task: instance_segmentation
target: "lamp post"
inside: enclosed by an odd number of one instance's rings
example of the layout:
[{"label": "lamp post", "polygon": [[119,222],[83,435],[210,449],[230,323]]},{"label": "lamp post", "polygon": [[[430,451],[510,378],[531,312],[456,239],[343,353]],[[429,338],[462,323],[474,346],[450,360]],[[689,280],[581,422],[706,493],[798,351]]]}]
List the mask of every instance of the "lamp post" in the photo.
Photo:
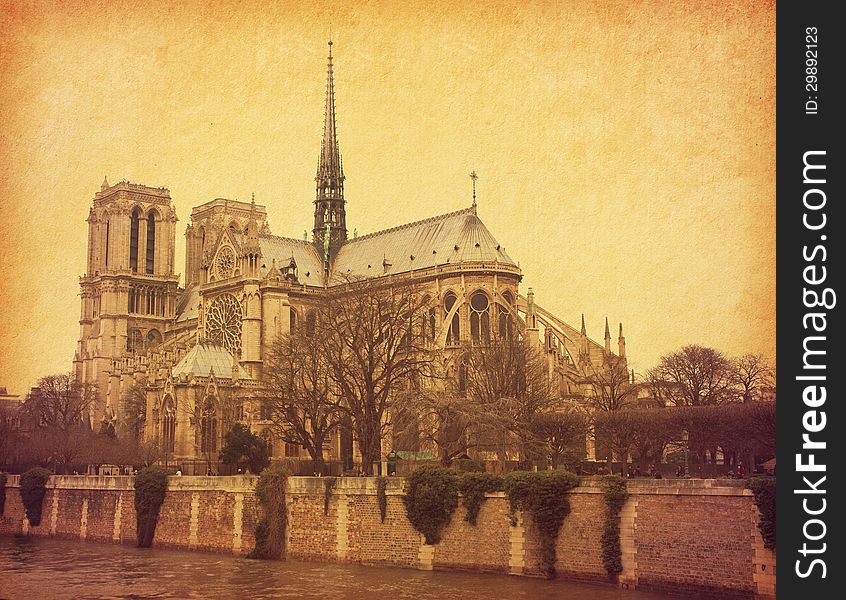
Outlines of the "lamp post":
[{"label": "lamp post", "polygon": [[685,443],[684,456],[685,461],[684,474],[686,477],[689,476],[689,468],[688,464],[689,450],[689,432],[685,429],[683,439]]}]

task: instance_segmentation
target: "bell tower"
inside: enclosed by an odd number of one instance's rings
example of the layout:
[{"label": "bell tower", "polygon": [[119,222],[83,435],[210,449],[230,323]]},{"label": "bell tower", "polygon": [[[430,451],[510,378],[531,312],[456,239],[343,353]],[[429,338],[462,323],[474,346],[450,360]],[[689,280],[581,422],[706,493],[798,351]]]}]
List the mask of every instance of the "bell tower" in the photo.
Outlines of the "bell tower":
[{"label": "bell tower", "polygon": [[101,402],[117,406],[119,398],[110,398],[108,373],[118,361],[128,361],[160,343],[175,314],[179,276],[174,273],[175,229],[177,218],[167,188],[155,188],[123,181],[111,185],[104,179],[99,192],[95,193],[87,221],[89,226],[86,273],[80,277],[81,298],[80,335],[74,359],[74,372],[80,382],[98,384]]},{"label": "bell tower", "polygon": [[328,261],[332,252],[347,239],[344,191],[344,175],[337,137],[335,112],[332,46],[331,38],[328,43],[329,47],[323,136],[315,180],[316,184],[313,237],[315,243],[319,248],[328,269]]}]

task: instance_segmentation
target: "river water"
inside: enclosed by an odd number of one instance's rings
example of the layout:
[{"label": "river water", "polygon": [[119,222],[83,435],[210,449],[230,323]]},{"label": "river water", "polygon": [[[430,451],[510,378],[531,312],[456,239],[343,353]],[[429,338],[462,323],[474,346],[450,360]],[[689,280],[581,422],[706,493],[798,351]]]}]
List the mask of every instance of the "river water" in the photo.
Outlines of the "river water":
[{"label": "river water", "polygon": [[621,590],[611,585],[590,585],[558,580],[548,580],[500,575],[452,572],[427,572],[408,569],[297,561],[261,561],[222,555],[48,539],[0,537],[0,598],[5,600],[100,599],[203,599],[234,598],[239,600],[271,598],[298,599],[365,599],[508,600],[512,599],[659,600],[668,597],[655,594]]}]

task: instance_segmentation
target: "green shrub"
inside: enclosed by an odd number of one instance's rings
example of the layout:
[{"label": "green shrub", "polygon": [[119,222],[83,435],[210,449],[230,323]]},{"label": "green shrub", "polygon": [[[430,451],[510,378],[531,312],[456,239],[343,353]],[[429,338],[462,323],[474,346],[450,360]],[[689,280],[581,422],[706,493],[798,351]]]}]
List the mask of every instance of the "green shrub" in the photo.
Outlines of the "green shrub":
[{"label": "green shrub", "polygon": [[4,515],[6,492],[7,474],[0,472],[0,518]]},{"label": "green shrub", "polygon": [[622,571],[619,519],[619,515],[628,497],[626,482],[621,476],[610,475],[603,478],[604,497],[606,504],[604,529],[601,540],[603,564],[609,576],[614,577]]},{"label": "green shrub", "polygon": [[24,505],[27,518],[31,526],[39,526],[41,521],[43,500],[46,494],[46,485],[51,474],[45,469],[37,467],[27,471],[21,475],[19,491]]},{"label": "green shrub", "polygon": [[406,480],[406,494],[404,498],[404,502],[409,520],[415,529],[424,535],[426,544],[434,544],[439,543],[442,529],[450,520],[451,516],[458,504],[458,491],[457,478],[454,471],[440,467],[425,466],[414,470]]},{"label": "green shrub", "polygon": [[249,427],[240,423],[235,423],[224,437],[224,444],[219,454],[220,460],[224,464],[243,469],[246,472],[258,474],[270,464],[270,449],[267,444],[262,438],[251,431]]},{"label": "green shrub", "polygon": [[388,479],[385,477],[379,477],[377,480],[377,502],[380,512],[381,522],[384,523],[386,517],[387,505],[387,500],[386,491]]},{"label": "green shrub", "polygon": [[270,559],[280,559],[285,548],[285,532],[287,524],[287,516],[285,502],[285,489],[286,481],[290,474],[285,468],[278,464],[271,464],[271,466],[263,470],[256,484],[256,495],[262,508],[263,515],[257,523],[255,532],[256,544],[254,549],[248,556],[249,558]]},{"label": "green shrub", "polygon": [[328,515],[331,496],[333,490],[337,481],[337,477],[332,476],[322,477],[324,485],[324,516]]},{"label": "green shrub", "polygon": [[144,468],[136,474],[134,483],[135,495],[134,501],[136,514],[137,546],[144,548],[152,546],[159,513],[167,491],[167,471],[160,467],[153,466]]},{"label": "green shrub", "polygon": [[776,480],[772,477],[753,477],[748,482],[748,486],[753,492],[760,515],[758,526],[763,539],[765,548],[772,550],[776,549]]},{"label": "green shrub", "polygon": [[467,459],[460,459],[452,461],[452,466],[458,471],[463,473],[470,472],[485,472],[486,470],[484,462],[479,460]]},{"label": "green shrub", "polygon": [[516,510],[523,510],[529,512],[541,535],[542,567],[545,575],[552,578],[555,574],[556,542],[561,525],[570,511],[568,492],[579,484],[579,478],[574,474],[564,471],[552,471],[530,472],[515,471],[504,476],[505,490],[509,498],[512,524],[516,526]]},{"label": "green shrub", "polygon": [[485,494],[491,492],[502,491],[504,488],[503,478],[498,475],[480,472],[468,472],[463,474],[459,478],[459,490],[462,495],[462,503],[466,510],[465,521],[475,526],[482,503],[485,499]]}]

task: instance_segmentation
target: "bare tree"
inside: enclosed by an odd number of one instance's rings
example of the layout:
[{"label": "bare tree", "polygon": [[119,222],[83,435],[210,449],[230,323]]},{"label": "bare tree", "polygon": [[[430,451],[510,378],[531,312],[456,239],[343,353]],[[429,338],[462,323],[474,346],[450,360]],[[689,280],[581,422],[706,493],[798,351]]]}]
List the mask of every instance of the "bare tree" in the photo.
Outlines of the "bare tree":
[{"label": "bare tree", "polygon": [[[521,338],[496,338],[488,343],[475,346],[466,354],[459,377],[466,380],[466,394],[477,406],[480,413],[499,417],[501,443],[507,446],[509,438],[516,439],[521,458],[525,459],[537,455],[543,448],[544,443],[536,434],[535,422],[538,417],[555,407],[559,398],[549,376],[546,362],[536,347]],[[500,458],[504,459],[504,447],[500,447]]]},{"label": "bare tree", "polygon": [[503,431],[505,426],[504,419],[491,411],[471,396],[466,396],[451,390],[421,390],[416,393],[412,409],[416,412],[415,428],[419,425],[420,435],[437,448],[439,461],[445,466],[449,466],[454,459],[464,454],[469,450],[484,445],[499,432]]},{"label": "bare tree", "polygon": [[[553,469],[557,468],[562,460],[569,454],[575,452],[579,442],[584,442],[588,427],[587,415],[574,408],[569,408],[547,413],[539,416],[536,421],[535,427],[538,437],[545,442],[546,452],[546,457]],[[585,457],[582,452],[581,457]]]},{"label": "bare tree", "polygon": [[738,358],[733,361],[732,381],[741,395],[742,401],[747,402],[760,399],[764,388],[774,386],[774,372],[762,355],[749,353]]},{"label": "bare tree", "polygon": [[97,388],[95,384],[78,382],[71,373],[40,377],[36,388],[29,393],[21,410],[38,425],[60,431],[66,431],[80,426],[86,421],[91,407],[97,397]]},{"label": "bare tree", "polygon": [[401,399],[399,394],[409,382],[423,376],[432,376],[433,353],[425,344],[419,328],[427,307],[410,284],[372,279],[350,281],[334,289],[316,309],[313,332],[313,343],[317,345],[328,367],[329,380],[337,395],[339,411],[350,416],[360,446],[363,472],[367,475],[373,474],[373,464],[380,459],[382,437],[389,429],[392,410]]},{"label": "bare tree", "polygon": [[324,472],[323,446],[340,422],[341,411],[334,389],[334,381],[331,376],[329,363],[324,353],[326,345],[316,341],[314,335],[324,335],[325,331],[321,330],[308,337],[302,333],[280,336],[273,341],[265,360],[265,372],[264,387],[258,398],[269,407],[272,433],[279,439],[285,442],[302,446],[307,450],[318,472]]},{"label": "bare tree", "polygon": [[689,345],[676,352],[663,356],[653,375],[654,379],[661,381],[674,389],[673,400],[676,405],[696,406],[721,404],[732,400],[734,371],[731,362],[720,352],[711,348],[694,345]]},{"label": "bare tree", "polygon": [[586,398],[589,404],[598,412],[610,412],[622,409],[636,399],[637,390],[630,381],[626,360],[622,357],[607,352],[601,365],[597,367],[592,364],[588,367],[588,373],[584,380],[590,389]]},{"label": "bare tree", "polygon": [[146,422],[146,409],[147,399],[145,386],[137,382],[133,381],[131,385],[126,388],[121,399],[123,420],[120,426],[120,433],[132,440],[137,442],[143,438],[143,434]]}]

